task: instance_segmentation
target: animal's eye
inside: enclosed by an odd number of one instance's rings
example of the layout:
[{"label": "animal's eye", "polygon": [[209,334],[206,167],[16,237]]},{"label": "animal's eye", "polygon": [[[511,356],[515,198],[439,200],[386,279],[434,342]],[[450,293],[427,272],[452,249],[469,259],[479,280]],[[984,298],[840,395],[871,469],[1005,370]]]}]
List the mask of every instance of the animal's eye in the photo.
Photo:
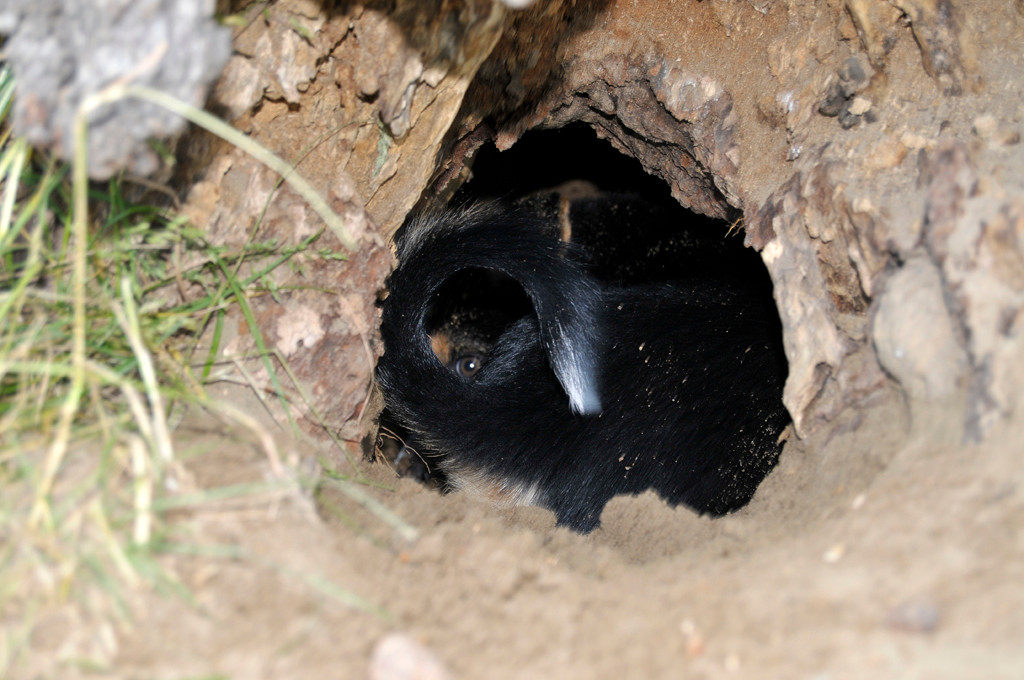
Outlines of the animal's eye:
[{"label": "animal's eye", "polygon": [[461,376],[467,378],[472,378],[482,367],[483,361],[479,356],[473,355],[469,355],[458,358],[454,365],[455,371]]}]

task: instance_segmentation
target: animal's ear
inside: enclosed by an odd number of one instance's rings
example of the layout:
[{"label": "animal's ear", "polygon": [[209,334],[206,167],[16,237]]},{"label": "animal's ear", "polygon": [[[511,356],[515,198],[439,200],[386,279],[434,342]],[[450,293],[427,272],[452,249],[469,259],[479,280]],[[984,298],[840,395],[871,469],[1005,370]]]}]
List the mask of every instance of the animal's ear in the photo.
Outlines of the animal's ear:
[{"label": "animal's ear", "polygon": [[[388,349],[380,365],[388,366],[387,355],[395,353],[388,337],[403,338],[427,337],[424,325],[430,297],[452,276],[468,267],[500,271],[518,282],[532,302],[538,320],[542,345],[552,370],[568,396],[572,411],[583,414],[597,414],[602,410],[599,389],[599,358],[602,354],[601,291],[566,244],[559,242],[549,223],[496,204],[478,204],[462,210],[417,218],[405,226],[398,247],[400,265],[389,278],[392,300],[385,307],[381,331]],[[417,343],[412,346],[426,358],[422,365],[436,365],[436,357],[428,343]],[[390,373],[378,369],[379,379],[386,383]],[[421,310],[413,315],[398,310]]]},{"label": "animal's ear", "polygon": [[599,385],[600,349],[603,344],[600,292],[596,285],[587,278],[579,278],[567,285],[565,281],[555,290],[527,290],[534,303],[538,319],[542,343],[552,369],[569,398],[571,408],[574,412],[594,416],[602,411]]}]

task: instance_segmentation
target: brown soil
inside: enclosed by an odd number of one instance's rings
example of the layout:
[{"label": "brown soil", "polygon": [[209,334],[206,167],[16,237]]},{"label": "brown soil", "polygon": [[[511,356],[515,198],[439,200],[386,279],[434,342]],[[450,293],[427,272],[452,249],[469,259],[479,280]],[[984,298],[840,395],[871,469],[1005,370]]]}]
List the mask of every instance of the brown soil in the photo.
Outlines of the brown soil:
[{"label": "brown soil", "polygon": [[[616,500],[606,509],[601,529],[586,537],[553,526],[552,514],[539,509],[497,510],[456,495],[442,497],[393,475],[385,466],[365,466],[369,477],[391,488],[372,492],[420,530],[420,538],[408,544],[341,494],[322,493],[319,514],[308,494],[290,493],[181,516],[174,532],[185,545],[235,547],[245,557],[222,559],[172,557],[164,564],[191,592],[194,602],[155,593],[142,593],[132,604],[133,623],[119,633],[117,677],[343,678],[528,677],[817,677],[1019,678],[1024,668],[1024,474],[1018,460],[1023,426],[1004,427],[984,446],[959,446],[957,404],[914,415],[892,394],[861,413],[844,415],[846,425],[828,438],[788,442],[780,464],[747,508],[716,521],[668,508],[653,495]],[[218,454],[199,457],[189,468],[203,487],[268,477],[268,463],[254,446],[192,427],[184,437],[217,446]],[[344,603],[357,597],[380,614]],[[285,456],[309,454],[283,444]]]}]

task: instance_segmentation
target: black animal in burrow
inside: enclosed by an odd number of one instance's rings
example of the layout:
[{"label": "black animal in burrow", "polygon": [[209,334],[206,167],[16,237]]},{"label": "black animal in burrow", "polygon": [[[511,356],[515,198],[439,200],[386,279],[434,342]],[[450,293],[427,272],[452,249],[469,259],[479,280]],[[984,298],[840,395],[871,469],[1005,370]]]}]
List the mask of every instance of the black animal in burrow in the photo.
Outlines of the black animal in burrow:
[{"label": "black animal in burrow", "polygon": [[[554,511],[559,522],[584,533],[597,527],[605,504],[616,495],[654,489],[671,504],[684,504],[703,514],[720,515],[745,505],[776,462],[781,448],[780,435],[790,420],[781,400],[786,371],[780,327],[764,268],[757,274],[754,252],[723,246],[724,239],[663,223],[670,215],[634,197],[598,196],[575,202],[567,214],[576,215],[569,243],[555,211],[539,209],[535,202],[521,205],[484,204],[412,218],[397,241],[399,265],[390,277],[381,328],[385,351],[376,372],[385,403],[381,432],[400,433],[406,456],[411,450],[420,478],[436,480],[445,491],[462,490],[508,504],[544,506]],[[660,241],[633,243],[645,225]],[[602,239],[614,245],[600,250]]]}]

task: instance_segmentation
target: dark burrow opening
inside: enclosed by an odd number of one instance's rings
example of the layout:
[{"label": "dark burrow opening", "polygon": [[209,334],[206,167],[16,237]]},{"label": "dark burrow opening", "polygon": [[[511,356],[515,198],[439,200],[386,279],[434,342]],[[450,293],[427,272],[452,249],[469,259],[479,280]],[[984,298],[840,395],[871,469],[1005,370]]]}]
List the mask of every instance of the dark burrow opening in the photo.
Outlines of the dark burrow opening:
[{"label": "dark burrow opening", "polygon": [[483,145],[470,160],[472,175],[457,191],[448,205],[459,206],[482,200],[527,207],[530,211],[572,223],[571,238],[567,238],[564,228],[561,237],[580,246],[592,264],[591,273],[603,279],[632,285],[655,281],[710,278],[723,274],[747,280],[751,286],[771,290],[771,280],[757,252],[743,246],[740,209],[736,209],[729,220],[714,219],[682,207],[672,196],[666,182],[647,173],[637,160],[618,151],[608,142],[599,138],[587,124],[575,123],[561,128],[529,131],[509,150],[500,151],[491,143]]},{"label": "dark burrow opening", "polygon": [[[781,401],[786,365],[770,278],[757,252],[744,247],[736,224],[696,214],[678,205],[663,181],[647,174],[636,160],[620,153],[582,124],[528,133],[507,152],[486,144],[471,158],[472,175],[448,204],[456,211],[479,202],[497,203],[496,219],[513,231],[525,224],[542,232],[561,257],[578,260],[612,311],[594,329],[602,338],[598,358],[606,420],[621,418],[622,425],[600,437],[629,437],[631,410],[635,408],[640,428],[680,426],[692,444],[715,452],[696,462],[675,457],[676,469],[666,468],[666,455],[635,473],[627,466],[622,480],[607,480],[619,473],[611,467],[600,472],[605,490],[580,503],[545,501],[546,495],[573,496],[572,483],[594,486],[593,481],[552,471],[544,480],[502,462],[459,460],[455,468],[474,468],[473,487],[481,487],[477,467],[486,473],[485,493],[551,507],[561,522],[583,531],[593,528],[605,501],[613,495],[654,488],[673,504],[686,504],[702,513],[722,514],[743,506],[779,457],[778,436],[789,420]],[[537,296],[514,273],[521,254],[508,251],[509,268],[502,272],[469,259],[423,297],[425,327],[437,364],[469,385],[487,374],[491,351],[511,334],[522,332],[525,317],[540,334],[534,352],[544,352],[551,370],[566,387],[535,304]],[[386,393],[377,448],[401,476],[410,476],[443,490],[468,488],[447,473],[445,461],[460,457],[458,438],[431,431],[432,423],[406,419],[416,408],[393,401],[403,397]],[[636,306],[627,323],[644,327],[642,336],[616,327],[615,310]],[[628,373],[643,374],[648,364],[660,366],[649,390]],[[551,441],[573,441],[590,435],[551,433]],[[608,359],[602,354],[644,354],[645,349],[662,355]],[[665,414],[653,420],[644,414],[656,400]],[[672,432],[654,436],[652,443],[674,445]],[[690,484],[678,470],[685,468],[705,480]],[[506,366],[510,391],[525,390]],[[481,434],[474,438],[467,427],[467,449],[480,446]],[[447,250],[460,250],[459,238],[448,235]],[[577,306],[577,299],[559,300],[563,312]],[[638,369],[622,368],[635,359]],[[443,439],[443,451],[431,450]],[[400,244],[409,226],[397,235]]]},{"label": "dark burrow opening", "polygon": [[484,144],[474,155],[471,162],[472,175],[456,194],[453,203],[474,199],[503,199],[516,198],[539,191],[546,191],[568,182],[581,181],[591,183],[603,191],[632,192],[660,201],[672,201],[666,183],[645,172],[638,161],[619,152],[606,141],[601,139],[586,124],[576,123],[558,129],[536,130],[525,133],[517,143],[505,151],[500,151],[491,143]]}]

